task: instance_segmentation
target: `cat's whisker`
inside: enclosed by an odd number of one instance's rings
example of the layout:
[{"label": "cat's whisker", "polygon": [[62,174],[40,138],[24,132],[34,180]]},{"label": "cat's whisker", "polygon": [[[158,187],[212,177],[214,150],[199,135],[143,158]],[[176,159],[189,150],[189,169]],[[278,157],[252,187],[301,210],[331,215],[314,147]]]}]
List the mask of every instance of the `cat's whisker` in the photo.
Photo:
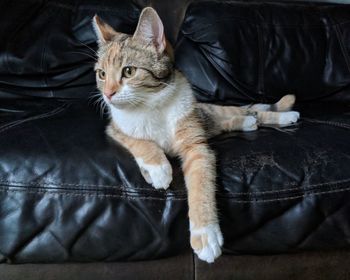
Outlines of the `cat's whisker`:
[{"label": "cat's whisker", "polygon": [[[92,99],[97,97],[101,95],[100,91],[99,93],[98,91],[97,93],[92,95],[88,97],[88,99]],[[93,93],[92,91],[90,94]]]},{"label": "cat's whisker", "polygon": [[101,118],[103,118],[103,117],[106,113],[107,110],[107,114],[109,108],[107,104],[104,100],[102,94],[98,99],[94,101],[93,105],[97,107],[99,113]]},{"label": "cat's whisker", "polygon": [[90,50],[96,55],[97,55],[97,51],[96,51],[92,48],[86,44],[78,40],[78,42],[84,46],[85,46]]},{"label": "cat's whisker", "polygon": [[101,101],[101,98],[99,98],[93,102],[94,107],[95,106],[98,106]]},{"label": "cat's whisker", "polygon": [[[92,91],[87,94],[89,95],[93,93],[96,93],[92,95],[87,98],[89,106],[91,103],[91,102],[95,102],[92,104],[93,106],[96,101],[95,99],[95,101],[93,100],[100,96],[102,94],[97,90],[93,91]],[[100,98],[96,99],[98,100]]]},{"label": "cat's whisker", "polygon": [[99,99],[94,100],[92,104],[94,106],[98,106],[98,105],[101,101],[100,97]]},{"label": "cat's whisker", "polygon": [[[98,97],[95,101],[94,99],[93,105],[97,105],[100,101],[101,102],[102,99],[103,101],[103,97],[102,96]],[[91,101],[93,101],[92,99]]]},{"label": "cat's whisker", "polygon": [[99,102],[97,103],[101,119],[102,117],[103,119],[104,111],[104,103],[105,103],[103,99],[99,99]]},{"label": "cat's whisker", "polygon": [[72,53],[81,54],[86,56],[92,59],[96,62],[97,62],[97,57],[95,57],[92,55],[84,52],[80,52],[74,51],[69,53]]}]

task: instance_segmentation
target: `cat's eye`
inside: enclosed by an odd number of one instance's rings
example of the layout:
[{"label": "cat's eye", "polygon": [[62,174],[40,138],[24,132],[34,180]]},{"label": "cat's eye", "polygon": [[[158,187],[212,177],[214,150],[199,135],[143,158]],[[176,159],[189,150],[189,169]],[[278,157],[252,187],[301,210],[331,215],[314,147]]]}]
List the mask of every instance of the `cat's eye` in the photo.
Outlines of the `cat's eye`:
[{"label": "cat's eye", "polygon": [[129,78],[135,75],[136,71],[136,67],[130,66],[126,67],[124,67],[122,71],[122,76],[126,78]]},{"label": "cat's eye", "polygon": [[101,80],[105,80],[106,76],[106,74],[104,70],[100,69],[98,69],[97,72],[98,78]]}]

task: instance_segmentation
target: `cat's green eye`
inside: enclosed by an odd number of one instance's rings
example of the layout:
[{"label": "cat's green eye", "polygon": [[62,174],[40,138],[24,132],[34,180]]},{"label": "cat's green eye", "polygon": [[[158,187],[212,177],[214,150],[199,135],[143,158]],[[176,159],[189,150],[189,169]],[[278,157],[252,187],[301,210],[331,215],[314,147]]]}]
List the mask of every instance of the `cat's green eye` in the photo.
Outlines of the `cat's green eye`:
[{"label": "cat's green eye", "polygon": [[122,71],[122,76],[126,78],[129,78],[135,75],[136,71],[136,67],[130,66],[126,67],[124,67]]},{"label": "cat's green eye", "polygon": [[97,72],[98,78],[101,80],[105,80],[106,76],[106,74],[104,70],[100,69],[98,69]]}]

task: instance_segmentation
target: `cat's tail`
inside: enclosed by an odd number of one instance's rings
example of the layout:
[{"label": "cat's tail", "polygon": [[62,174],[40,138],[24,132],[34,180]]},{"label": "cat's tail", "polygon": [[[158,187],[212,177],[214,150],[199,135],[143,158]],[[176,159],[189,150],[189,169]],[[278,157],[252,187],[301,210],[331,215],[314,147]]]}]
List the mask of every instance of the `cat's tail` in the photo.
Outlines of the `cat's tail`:
[{"label": "cat's tail", "polygon": [[276,103],[271,106],[272,111],[282,112],[286,111],[290,111],[294,105],[295,101],[295,95],[290,94],[284,96]]},{"label": "cat's tail", "polygon": [[270,111],[281,112],[290,111],[294,105],[295,101],[295,95],[289,94],[291,95],[286,95],[281,98],[277,103],[273,104],[256,104],[247,106],[243,106],[243,108],[247,108],[247,109],[259,111]]}]

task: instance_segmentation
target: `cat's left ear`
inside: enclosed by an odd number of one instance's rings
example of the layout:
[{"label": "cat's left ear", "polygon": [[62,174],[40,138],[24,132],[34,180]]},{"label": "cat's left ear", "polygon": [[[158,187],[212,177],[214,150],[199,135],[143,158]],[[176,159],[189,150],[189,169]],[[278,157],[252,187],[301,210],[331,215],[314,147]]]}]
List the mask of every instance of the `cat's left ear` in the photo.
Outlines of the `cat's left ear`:
[{"label": "cat's left ear", "polygon": [[134,39],[139,40],[147,44],[152,43],[156,48],[159,53],[161,53],[165,50],[166,46],[166,41],[164,32],[164,28],[161,20],[157,13],[152,7],[147,7],[142,10],[136,30],[133,36]]},{"label": "cat's left ear", "polygon": [[96,15],[95,15],[93,19],[93,26],[96,34],[98,38],[98,41],[99,45],[102,45],[111,41],[116,37],[119,33],[116,31],[109,25],[103,21]]}]

